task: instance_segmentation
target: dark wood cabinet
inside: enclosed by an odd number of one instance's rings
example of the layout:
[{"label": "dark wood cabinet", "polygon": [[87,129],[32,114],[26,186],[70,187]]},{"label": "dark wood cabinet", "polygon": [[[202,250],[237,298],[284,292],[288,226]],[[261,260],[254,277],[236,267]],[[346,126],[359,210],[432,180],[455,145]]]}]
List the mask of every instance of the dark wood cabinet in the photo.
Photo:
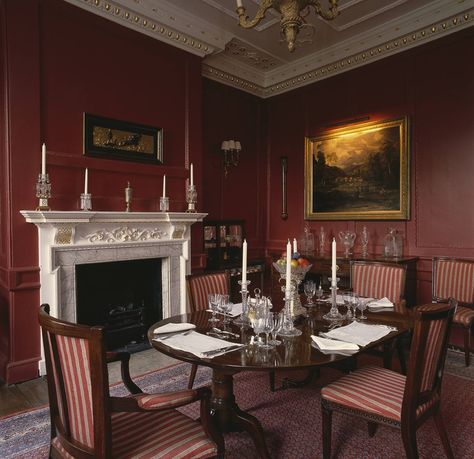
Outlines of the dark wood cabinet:
[{"label": "dark wood cabinet", "polygon": [[[242,244],[245,237],[245,226],[243,220],[210,220],[203,223],[204,239],[204,251],[206,255],[206,271],[217,271],[228,270],[230,277],[230,299],[234,302],[241,302],[240,285],[237,281],[241,280],[242,256]],[[247,267],[247,278],[250,282],[249,289],[253,296],[254,289],[258,288],[263,291],[265,264],[263,260],[248,260]]]}]

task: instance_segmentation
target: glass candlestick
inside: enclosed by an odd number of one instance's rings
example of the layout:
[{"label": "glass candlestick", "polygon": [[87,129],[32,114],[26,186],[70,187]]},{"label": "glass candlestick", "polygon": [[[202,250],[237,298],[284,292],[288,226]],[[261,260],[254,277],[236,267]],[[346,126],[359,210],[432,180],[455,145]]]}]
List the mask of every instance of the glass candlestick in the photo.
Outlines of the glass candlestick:
[{"label": "glass candlestick", "polygon": [[197,195],[196,186],[194,185],[188,185],[186,192],[186,201],[188,206],[186,210],[186,212],[195,213],[196,211]]},{"label": "glass candlestick", "polygon": [[169,210],[169,197],[162,196],[161,198],[160,196],[160,211],[163,212],[168,212]]},{"label": "glass candlestick", "polygon": [[294,286],[290,285],[288,289],[285,290],[285,306],[283,316],[283,323],[278,335],[284,337],[292,337],[299,336],[302,334],[301,330],[295,328],[293,323],[294,315],[292,309],[294,290]]},{"label": "glass candlestick", "polygon": [[85,211],[89,211],[92,209],[91,198],[91,194],[89,193],[81,193],[80,198],[80,202],[81,210]]},{"label": "glass candlestick", "polygon": [[333,279],[329,278],[331,282],[331,288],[330,286],[331,292],[331,308],[329,312],[323,316],[323,318],[330,321],[335,320],[342,320],[344,316],[339,313],[337,303],[337,291],[338,289],[337,284],[340,278]]},{"label": "glass candlestick", "polygon": [[240,292],[242,296],[242,313],[239,318],[234,319],[233,322],[235,324],[244,327],[250,327],[250,320],[248,316],[248,285],[252,282],[248,280],[244,282],[241,280],[238,282],[241,287],[241,291]]},{"label": "glass candlestick", "polygon": [[49,174],[38,174],[38,179],[36,185],[36,197],[40,199],[36,209],[41,211],[46,210],[51,210],[48,204],[48,200],[51,196],[51,184],[49,180]]}]

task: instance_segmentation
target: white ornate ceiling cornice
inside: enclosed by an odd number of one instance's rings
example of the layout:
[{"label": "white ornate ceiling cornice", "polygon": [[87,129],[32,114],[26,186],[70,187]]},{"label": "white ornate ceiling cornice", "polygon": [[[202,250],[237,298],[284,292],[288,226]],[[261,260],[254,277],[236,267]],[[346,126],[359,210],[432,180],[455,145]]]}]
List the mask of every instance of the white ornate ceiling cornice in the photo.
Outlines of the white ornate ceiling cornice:
[{"label": "white ornate ceiling cornice", "polygon": [[[474,0],[434,0],[393,19],[359,32],[296,60],[286,60],[251,43],[223,28],[210,23],[184,7],[189,3],[176,2],[180,7],[165,0],[64,0],[70,3],[154,38],[202,57],[202,76],[264,98],[271,97],[361,66],[428,42],[473,25],[474,21]],[[367,10],[365,15],[331,27],[339,32],[362,22],[375,15],[403,4],[410,4],[405,0],[396,0],[377,10]],[[230,19],[233,14],[229,1],[215,0],[202,0],[203,4]],[[346,9],[363,5],[362,0],[348,0],[341,5]],[[271,14],[262,27],[263,31],[275,22],[275,15]],[[196,7],[195,3],[188,5]]]}]

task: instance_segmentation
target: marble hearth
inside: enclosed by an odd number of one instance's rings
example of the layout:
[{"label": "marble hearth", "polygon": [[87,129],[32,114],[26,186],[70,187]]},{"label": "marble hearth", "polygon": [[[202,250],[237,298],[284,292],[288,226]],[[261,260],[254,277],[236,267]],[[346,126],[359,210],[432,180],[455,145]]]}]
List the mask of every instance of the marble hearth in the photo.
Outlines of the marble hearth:
[{"label": "marble hearth", "polygon": [[[164,318],[183,313],[186,309],[185,277],[190,271],[191,225],[202,220],[208,214],[200,213],[104,212],[20,211],[27,221],[38,226],[40,279],[41,284],[40,297],[41,303],[50,303],[52,315],[72,322],[76,322],[76,277],[75,266],[79,264],[107,262],[152,258],[162,259],[162,312]],[[43,358],[40,362],[40,373],[45,374]]]}]

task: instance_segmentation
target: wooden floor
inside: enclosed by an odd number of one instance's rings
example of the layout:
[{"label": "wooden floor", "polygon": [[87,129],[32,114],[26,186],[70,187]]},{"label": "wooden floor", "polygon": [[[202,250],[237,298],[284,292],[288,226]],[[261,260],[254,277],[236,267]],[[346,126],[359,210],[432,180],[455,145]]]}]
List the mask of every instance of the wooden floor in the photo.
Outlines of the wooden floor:
[{"label": "wooden floor", "polygon": [[[29,381],[12,385],[0,385],[0,417],[48,404],[48,396],[46,378],[42,377]],[[130,372],[133,377],[161,368],[163,368],[179,362],[152,349],[148,349],[131,355],[130,364]],[[120,362],[114,362],[109,365],[109,378],[110,384],[121,381],[120,370]]]}]

